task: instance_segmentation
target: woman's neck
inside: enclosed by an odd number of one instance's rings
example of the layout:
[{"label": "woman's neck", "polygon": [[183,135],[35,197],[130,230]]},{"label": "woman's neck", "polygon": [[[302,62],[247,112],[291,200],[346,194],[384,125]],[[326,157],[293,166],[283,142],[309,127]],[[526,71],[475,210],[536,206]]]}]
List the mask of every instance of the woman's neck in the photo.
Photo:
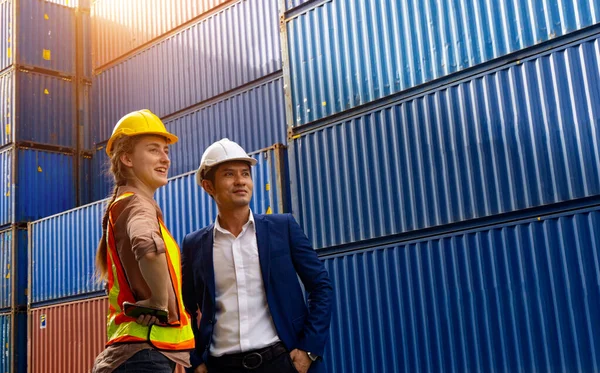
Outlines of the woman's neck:
[{"label": "woman's neck", "polygon": [[151,199],[153,199],[157,188],[152,188],[141,182],[140,180],[136,179],[129,179],[126,184],[128,186],[133,187],[139,190],[141,194]]}]

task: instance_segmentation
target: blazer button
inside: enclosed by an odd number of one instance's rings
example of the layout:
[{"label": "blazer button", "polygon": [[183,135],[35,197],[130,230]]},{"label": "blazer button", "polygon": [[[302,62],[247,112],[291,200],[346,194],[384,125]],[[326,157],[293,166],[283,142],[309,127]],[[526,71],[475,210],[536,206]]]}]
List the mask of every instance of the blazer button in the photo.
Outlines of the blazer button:
[{"label": "blazer button", "polygon": [[212,320],[209,320],[209,323],[212,324],[214,323],[214,320],[210,319]]}]

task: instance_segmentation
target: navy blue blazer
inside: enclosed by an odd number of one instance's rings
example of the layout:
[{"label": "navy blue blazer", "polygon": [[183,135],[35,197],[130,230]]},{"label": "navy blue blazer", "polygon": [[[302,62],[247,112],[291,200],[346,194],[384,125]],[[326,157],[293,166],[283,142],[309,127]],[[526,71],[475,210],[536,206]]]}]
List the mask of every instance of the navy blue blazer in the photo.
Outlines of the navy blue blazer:
[{"label": "navy blue blazer", "polygon": [[[322,356],[327,342],[331,316],[333,290],[327,271],[300,227],[290,214],[277,214],[275,215],[254,215],[256,233],[260,264],[268,305],[279,337],[290,351],[296,348]],[[215,282],[213,262],[213,234],[214,224],[185,236],[182,247],[182,294],[185,307],[192,317],[192,323],[195,336],[195,349],[192,353],[192,365],[194,369],[208,358],[215,319]],[[311,364],[310,373],[324,373],[327,369],[322,361]],[[298,278],[300,278],[308,296],[308,308]],[[196,309],[201,309],[202,315],[198,329]]]}]

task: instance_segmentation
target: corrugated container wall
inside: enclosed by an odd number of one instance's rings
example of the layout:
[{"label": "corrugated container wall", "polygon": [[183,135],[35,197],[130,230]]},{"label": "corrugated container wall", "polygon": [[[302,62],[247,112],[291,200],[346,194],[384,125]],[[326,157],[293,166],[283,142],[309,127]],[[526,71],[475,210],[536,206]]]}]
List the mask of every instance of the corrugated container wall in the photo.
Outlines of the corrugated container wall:
[{"label": "corrugated container wall", "polygon": [[277,143],[284,143],[288,140],[285,124],[285,107],[283,93],[283,80],[280,76],[272,80],[268,81],[208,104],[184,115],[164,121],[167,129],[179,137],[179,141],[170,147],[171,167],[169,171],[171,175],[177,175],[197,169],[203,152],[212,143],[226,137],[238,143],[248,152],[254,152]]},{"label": "corrugated container wall", "polygon": [[95,276],[95,250],[101,237],[101,224],[106,200],[72,210],[38,221],[29,224],[30,240],[30,258],[29,305],[51,300],[103,294],[104,289],[103,284],[97,282]]},{"label": "corrugated container wall", "polygon": [[227,0],[182,0],[174,2],[167,0],[155,0],[150,3],[146,0],[133,0],[129,1],[111,0],[97,0],[92,4],[93,30],[93,68],[96,69],[116,60],[120,57],[174,29],[222,4],[232,2]]},{"label": "corrugated container wall", "polygon": [[[285,143],[287,139],[285,123],[285,110],[283,94],[283,80],[280,75],[264,82],[210,102],[182,115],[164,121],[166,128],[179,137],[179,141],[170,147],[171,165],[169,175],[179,175],[197,169],[203,152],[212,143],[226,137],[238,143],[248,152],[254,152],[276,143]],[[105,199],[111,191],[112,177],[107,174],[109,160],[105,152],[105,147],[101,145],[94,151],[93,162],[93,200]],[[109,138],[115,123],[102,129],[100,138]]]},{"label": "corrugated container wall", "polygon": [[4,372],[11,372],[11,359],[12,353],[11,349],[12,345],[12,327],[11,322],[12,318],[10,313],[8,314],[0,314],[0,369]]},{"label": "corrugated container wall", "polygon": [[14,22],[14,15],[13,0],[0,0],[0,71],[10,67],[13,61],[13,51],[14,47],[13,38],[14,28],[13,30]]},{"label": "corrugated container wall", "polygon": [[600,245],[600,208],[596,208],[536,218],[498,226],[439,236],[325,258],[325,264],[334,285],[335,302],[329,340],[324,358],[330,372],[520,372],[594,372],[600,370],[597,357],[600,352],[600,319],[595,315],[600,303],[600,268],[597,255]]},{"label": "corrugated container wall", "polygon": [[[102,284],[94,282],[94,259],[97,245],[101,235],[101,223],[107,199],[56,215],[30,224],[30,260],[29,271],[30,275],[29,300],[30,305],[38,306],[71,298],[86,297],[96,295],[103,290]],[[196,184],[195,173],[191,172],[171,179],[166,187],[159,189],[155,196],[163,212],[165,223],[179,244],[186,234],[213,223],[216,216],[216,207],[213,200]],[[289,211],[289,200],[287,164],[285,147],[278,145],[253,155],[259,162],[253,169],[254,193],[250,208],[256,213],[280,213]]]},{"label": "corrugated container wall", "polygon": [[15,221],[21,222],[37,220],[75,207],[75,197],[76,191],[73,162],[75,157],[71,154],[64,154],[31,149],[19,149],[16,168],[17,177],[13,179],[16,195],[16,202]]},{"label": "corrugated container wall", "polygon": [[18,39],[16,64],[38,67],[71,75],[75,74],[76,45],[75,16],[73,9],[44,1],[32,0],[19,0],[18,5],[18,14],[20,15],[17,33]]},{"label": "corrugated container wall", "polygon": [[73,155],[57,153],[31,149],[17,149],[15,158],[15,148],[11,147],[0,152],[0,177],[2,181],[0,187],[1,192],[0,199],[0,226],[17,222],[23,222],[37,220],[50,215],[73,208],[75,204],[75,187],[73,161]]},{"label": "corrugated container wall", "polygon": [[27,254],[28,248],[27,231],[23,229],[11,228],[6,230],[0,231],[0,268],[2,269],[0,283],[0,308],[4,311],[8,311],[16,309],[25,309],[27,302]]},{"label": "corrugated container wall", "polygon": [[[29,316],[30,324],[28,364],[30,373],[47,373],[51,372],[70,373],[90,372],[96,357],[104,348],[106,341],[106,316],[109,306],[107,298],[103,297],[77,302],[35,309],[30,312]],[[179,365],[175,373],[184,373],[183,369]]]},{"label": "corrugated container wall", "polygon": [[[104,136],[107,128],[112,128],[122,116],[132,111],[147,108],[162,118],[281,70],[281,60],[278,24],[277,2],[269,0],[248,0],[236,3],[203,19],[162,41],[158,42],[96,76],[93,82],[93,123],[98,126],[94,133]],[[108,139],[95,137],[93,142],[98,143]]]},{"label": "corrugated container wall", "polygon": [[[109,172],[110,169],[109,158],[105,150],[105,146],[100,146],[93,152],[92,162],[91,189],[92,201],[96,201],[107,198],[112,193],[114,181],[113,177]],[[168,173],[173,175],[173,172]]]},{"label": "corrugated container wall", "polygon": [[337,113],[341,112],[507,54],[597,23],[600,18],[600,2],[564,1],[553,0],[523,3],[505,0],[464,2],[453,0],[428,0],[419,2],[387,0],[370,1],[356,0],[333,0],[325,2],[316,2],[314,9],[287,20],[284,37],[288,42],[290,83],[288,87],[291,99],[288,125],[297,126]]},{"label": "corrugated container wall", "polygon": [[[600,120],[600,35],[535,57],[383,108],[371,111],[299,137],[290,144],[293,209],[316,249],[472,219],[600,194],[600,134],[597,127]],[[325,216],[336,216],[340,219],[321,219]]]},{"label": "corrugated container wall", "polygon": [[93,299],[31,310],[29,317],[30,321],[29,348],[28,365],[31,373],[59,372],[64,373],[75,373],[90,372],[96,357],[104,348],[106,341],[106,317],[108,310],[108,302],[106,297]]},{"label": "corrugated container wall", "polygon": [[0,75],[0,114],[4,121],[0,127],[1,140],[0,145],[18,142],[31,142],[72,148],[76,146],[75,139],[75,89],[74,82],[70,79],[57,77],[21,70],[12,69]]},{"label": "corrugated container wall", "polygon": [[0,176],[1,180],[0,185],[0,226],[5,226],[14,222],[14,206],[15,198],[14,181],[13,177],[14,173],[14,165],[13,161],[14,157],[14,149],[10,149],[0,153]]},{"label": "corrugated container wall", "polygon": [[2,270],[0,281],[0,309],[6,311],[12,309],[13,299],[13,279],[14,277],[12,271],[15,267],[13,262],[14,258],[14,249],[13,242],[14,242],[12,229],[0,232],[0,267]]},{"label": "corrugated container wall", "polygon": [[0,314],[0,368],[2,372],[23,373],[27,372],[27,314],[22,312],[16,312],[14,313]]},{"label": "corrugated container wall", "polygon": [[[66,7],[39,0],[5,0],[0,3],[0,13],[1,19],[0,26],[2,38],[0,42],[0,70],[4,70],[14,64],[26,67],[34,67],[58,72],[71,76],[75,74],[75,19],[74,10]],[[14,18],[14,6],[19,7],[16,12],[19,16],[17,24]]]}]

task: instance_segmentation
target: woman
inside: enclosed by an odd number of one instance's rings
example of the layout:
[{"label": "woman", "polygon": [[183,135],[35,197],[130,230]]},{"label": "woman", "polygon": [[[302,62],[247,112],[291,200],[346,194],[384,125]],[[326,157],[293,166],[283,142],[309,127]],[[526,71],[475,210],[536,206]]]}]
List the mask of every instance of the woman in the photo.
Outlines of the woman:
[{"label": "woman", "polygon": [[[110,170],[115,180],[115,188],[102,222],[103,234],[98,246],[96,260],[99,277],[107,282],[109,301],[109,312],[107,318],[108,341],[105,349],[96,359],[93,371],[97,373],[120,372],[133,372],[172,373],[176,363],[189,367],[189,351],[195,346],[189,316],[185,311],[181,299],[181,280],[179,248],[162,221],[162,212],[153,198],[155,191],[166,184],[169,166],[168,145],[176,142],[178,138],[167,131],[160,119],[147,109],[126,114],[116,125],[106,147],[111,166]],[[137,319],[126,315],[122,308],[124,302],[168,311],[168,323],[159,324],[157,318],[149,314],[140,315]]]}]

